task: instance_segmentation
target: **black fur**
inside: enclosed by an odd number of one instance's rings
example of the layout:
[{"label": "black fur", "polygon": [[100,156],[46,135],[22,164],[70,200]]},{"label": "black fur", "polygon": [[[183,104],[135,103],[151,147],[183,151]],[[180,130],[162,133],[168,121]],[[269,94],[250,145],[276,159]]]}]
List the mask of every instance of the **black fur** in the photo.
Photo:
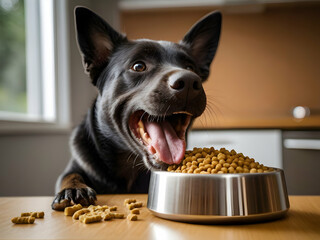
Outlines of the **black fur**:
[{"label": "black fur", "polygon": [[136,131],[137,123],[141,118],[144,124],[172,124],[167,129],[175,130],[179,138],[184,140],[187,130],[176,130],[181,126],[189,128],[188,122],[192,114],[192,120],[202,114],[206,106],[206,97],[201,83],[208,78],[210,65],[218,46],[221,24],[221,14],[217,12],[209,14],[192,27],[180,43],[174,43],[162,41],[142,40],[131,41],[116,31],[102,19],[94,13],[86,8],[78,7],[75,11],[78,44],[82,54],[85,68],[99,92],[84,120],[73,132],[70,142],[72,158],[67,167],[57,181],[55,199],[52,205],[53,209],[60,210],[74,203],[92,204],[95,200],[95,194],[114,193],[146,193],[148,189],[150,169],[165,169],[168,163],[148,150],[148,144],[143,144],[140,135]]}]

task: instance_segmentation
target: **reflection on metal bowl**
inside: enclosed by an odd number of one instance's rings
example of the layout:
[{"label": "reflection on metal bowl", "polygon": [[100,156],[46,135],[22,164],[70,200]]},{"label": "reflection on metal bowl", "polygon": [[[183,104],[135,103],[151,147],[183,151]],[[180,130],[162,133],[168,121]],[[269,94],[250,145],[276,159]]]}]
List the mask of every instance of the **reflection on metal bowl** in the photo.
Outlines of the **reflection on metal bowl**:
[{"label": "reflection on metal bowl", "polygon": [[198,174],[176,173],[161,171],[152,171],[151,176],[148,198],[148,209],[155,215],[162,218],[179,221],[190,222],[217,223],[235,223],[252,222],[275,219],[285,216],[289,208],[289,202],[283,170],[279,169],[275,169],[275,171],[266,173],[249,173],[227,174]]}]

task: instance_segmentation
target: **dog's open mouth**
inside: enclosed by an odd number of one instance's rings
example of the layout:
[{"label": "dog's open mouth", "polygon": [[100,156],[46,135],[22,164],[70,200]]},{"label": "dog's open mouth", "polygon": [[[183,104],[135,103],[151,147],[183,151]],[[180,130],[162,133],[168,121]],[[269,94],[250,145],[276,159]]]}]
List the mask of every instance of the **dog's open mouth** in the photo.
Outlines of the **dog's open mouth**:
[{"label": "dog's open mouth", "polygon": [[139,139],[142,144],[145,145],[151,155],[154,155],[156,161],[160,161],[169,164],[179,164],[183,158],[185,153],[186,147],[185,134],[191,120],[192,114],[185,112],[176,112],[169,116],[163,117],[150,115],[141,110],[133,113],[130,117],[129,122],[129,126],[135,137]]}]

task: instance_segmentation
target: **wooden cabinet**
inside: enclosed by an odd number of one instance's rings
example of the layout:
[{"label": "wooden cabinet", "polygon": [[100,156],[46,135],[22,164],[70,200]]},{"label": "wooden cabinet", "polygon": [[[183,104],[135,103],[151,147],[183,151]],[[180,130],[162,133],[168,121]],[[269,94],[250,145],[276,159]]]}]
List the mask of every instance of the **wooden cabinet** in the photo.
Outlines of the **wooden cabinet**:
[{"label": "wooden cabinet", "polygon": [[[204,86],[207,93],[208,107],[204,114],[194,123],[194,128],[270,128],[293,127],[320,127],[320,114],[312,111],[310,116],[302,121],[294,120],[291,113],[293,107],[301,105],[316,110],[320,110],[320,69],[319,65],[320,61],[320,3],[304,5],[267,5],[264,11],[256,13],[231,14],[222,9],[223,21],[220,43],[217,54],[211,66],[211,74]],[[187,9],[131,11],[121,12],[122,31],[126,32],[129,38],[147,38],[173,41],[178,42],[192,25],[200,18],[215,8],[191,8]]]}]

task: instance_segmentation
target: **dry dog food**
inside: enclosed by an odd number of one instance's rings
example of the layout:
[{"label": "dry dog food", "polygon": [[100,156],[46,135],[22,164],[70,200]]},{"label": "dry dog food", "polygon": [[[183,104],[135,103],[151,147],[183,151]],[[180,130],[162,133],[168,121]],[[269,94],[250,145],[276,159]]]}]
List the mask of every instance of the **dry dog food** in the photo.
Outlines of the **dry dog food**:
[{"label": "dry dog food", "polygon": [[119,219],[124,218],[124,214],[123,213],[111,212],[110,210],[106,210],[106,211],[102,213],[102,216],[104,220],[109,220],[115,218]]},{"label": "dry dog food", "polygon": [[133,202],[135,203],[126,204],[127,208],[130,210],[131,210],[135,208],[139,208],[143,206],[143,203],[141,202]]},{"label": "dry dog food", "polygon": [[111,213],[111,216],[112,214],[114,218],[120,219],[124,218],[124,214],[122,213]]},{"label": "dry dog food", "polygon": [[91,205],[87,208],[91,211],[94,212],[103,212],[108,209],[110,209],[110,207],[106,205],[101,206],[99,205],[93,206],[95,205]]},{"label": "dry dog food", "polygon": [[108,208],[110,209],[108,210],[112,211],[116,211],[117,210],[117,206],[113,206]]},{"label": "dry dog food", "polygon": [[132,209],[130,212],[132,213],[130,214],[135,214],[139,215],[140,214],[140,210],[137,208]]},{"label": "dry dog food", "polygon": [[26,213],[21,213],[21,217],[32,216],[30,217],[39,218],[44,218],[44,212],[24,212]]},{"label": "dry dog food", "polygon": [[234,150],[229,151],[224,148],[217,150],[212,147],[210,148],[195,148],[191,151],[186,151],[185,156],[181,164],[177,165],[170,165],[166,170],[170,172],[187,173],[210,174],[237,173],[257,173],[270,172],[275,170],[270,167],[266,167],[253,159],[243,155],[242,153],[238,153]]},{"label": "dry dog food", "polygon": [[113,219],[114,218],[114,214],[109,211],[111,210],[107,211],[106,211],[103,213],[101,215],[103,219],[103,220],[107,221]]},{"label": "dry dog food", "polygon": [[[115,212],[118,208],[117,206],[112,206],[102,205],[104,206],[96,205],[97,206],[91,205],[87,208],[83,208],[80,204],[65,208],[64,214],[67,216],[72,216],[72,218],[86,224],[95,222],[99,222],[102,220],[107,221],[113,219],[123,219],[126,214]],[[143,202],[137,202],[136,199],[126,199],[124,202],[128,209],[131,210],[127,218],[132,221],[137,221],[137,214],[141,214],[138,208],[143,206]]]},{"label": "dry dog food", "polygon": [[[113,212],[117,210],[117,206],[113,206],[109,207],[110,206],[104,205],[103,206],[97,205],[98,206],[91,205],[87,208],[83,208],[80,204],[74,206],[66,208],[65,211],[65,215],[70,216],[73,211],[73,216],[72,214],[73,219],[78,220],[83,223],[87,224],[90,223],[99,222],[102,220],[106,220],[104,221],[110,220],[115,218],[120,219],[124,218],[124,214],[123,213]],[[75,209],[79,209],[77,210],[74,212]]]},{"label": "dry dog food", "polygon": [[102,216],[100,214],[96,213],[88,213],[81,215],[79,218],[80,222],[82,222],[86,224],[90,223],[99,222],[102,220]]},{"label": "dry dog food", "polygon": [[138,220],[138,216],[135,214],[129,214],[127,217],[128,220],[133,221],[137,221]]},{"label": "dry dog food", "polygon": [[124,214],[122,213],[118,213],[112,212],[109,210],[107,210],[101,214],[102,218],[107,221],[108,220],[110,220],[114,218],[120,219],[124,218]]},{"label": "dry dog food", "polygon": [[77,211],[83,208],[81,204],[78,204],[73,206],[67,207],[64,209],[64,214],[67,216],[71,216]]},{"label": "dry dog food", "polygon": [[22,214],[21,212],[21,217],[15,217],[11,219],[12,223],[19,224],[33,224],[35,220],[35,218],[44,218],[44,212],[23,212]]},{"label": "dry dog food", "polygon": [[72,217],[74,217],[72,218],[78,220],[80,216],[90,212],[91,211],[87,208],[82,208],[84,209],[81,209],[75,212]]},{"label": "dry dog food", "polygon": [[135,203],[136,201],[136,199],[125,199],[124,202],[125,207],[127,204]]},{"label": "dry dog food", "polygon": [[29,216],[27,217],[15,217],[11,219],[12,223],[19,224],[33,224],[35,220],[35,217]]}]

